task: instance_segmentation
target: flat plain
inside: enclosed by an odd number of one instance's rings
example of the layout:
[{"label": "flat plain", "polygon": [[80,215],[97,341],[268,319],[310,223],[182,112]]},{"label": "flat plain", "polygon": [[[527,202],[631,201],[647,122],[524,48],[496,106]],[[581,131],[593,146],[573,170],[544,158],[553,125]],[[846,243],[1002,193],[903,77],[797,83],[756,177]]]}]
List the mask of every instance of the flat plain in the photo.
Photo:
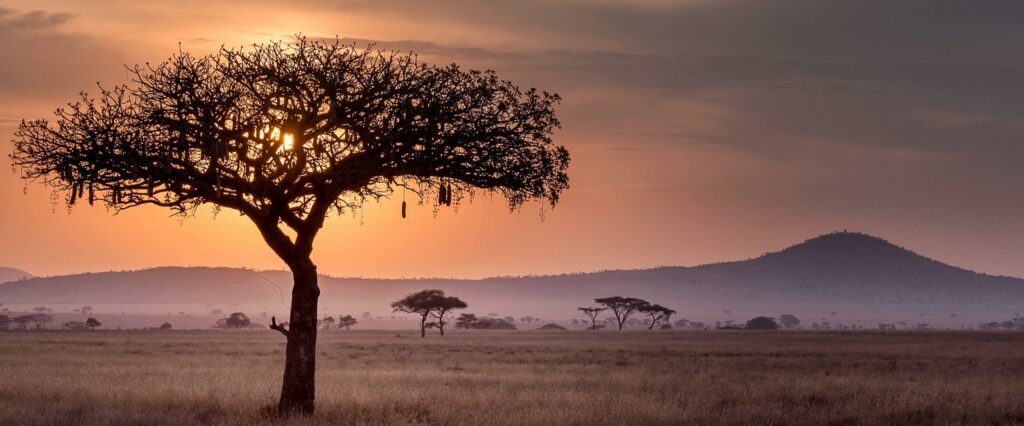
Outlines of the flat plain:
[{"label": "flat plain", "polygon": [[676,424],[1024,424],[1024,333],[998,332],[841,333],[710,331],[563,331],[455,332],[421,339],[416,332],[330,330],[320,334],[318,366],[318,411],[313,417],[282,419],[272,415],[283,370],[284,338],[272,331],[107,331],[85,332],[41,331],[0,333],[0,424],[225,424],[425,424],[448,425],[520,424],[539,425]]}]

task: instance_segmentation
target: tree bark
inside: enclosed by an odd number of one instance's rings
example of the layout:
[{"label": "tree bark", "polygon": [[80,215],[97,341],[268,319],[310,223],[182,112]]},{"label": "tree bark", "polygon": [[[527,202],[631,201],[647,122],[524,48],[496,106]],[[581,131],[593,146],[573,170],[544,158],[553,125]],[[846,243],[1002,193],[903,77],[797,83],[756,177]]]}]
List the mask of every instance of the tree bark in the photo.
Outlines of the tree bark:
[{"label": "tree bark", "polygon": [[320,291],[318,287],[316,267],[309,259],[291,264],[294,282],[286,350],[286,363],[281,394],[277,412],[282,415],[305,415],[312,414],[315,408],[315,367],[317,332],[317,304]]},{"label": "tree bark", "polygon": [[423,315],[422,319],[421,320],[421,338],[425,338],[425,331],[426,315]]}]

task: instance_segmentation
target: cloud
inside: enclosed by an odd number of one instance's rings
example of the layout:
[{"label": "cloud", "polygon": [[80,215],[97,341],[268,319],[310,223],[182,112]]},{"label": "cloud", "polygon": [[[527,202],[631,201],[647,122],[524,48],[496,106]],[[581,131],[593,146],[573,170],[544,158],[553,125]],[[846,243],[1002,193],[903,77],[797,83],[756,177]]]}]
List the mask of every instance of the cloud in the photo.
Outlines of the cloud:
[{"label": "cloud", "polygon": [[[95,39],[83,35],[64,32],[62,27],[74,18],[72,14],[61,12],[31,11],[26,12],[2,9],[0,13],[0,51],[4,52],[4,60],[0,62],[0,98],[10,101],[38,104],[72,99],[79,91],[91,87],[96,81],[110,79],[120,71],[123,63],[116,49],[109,47]],[[3,107],[5,114],[13,114],[18,102],[12,102]]]}]

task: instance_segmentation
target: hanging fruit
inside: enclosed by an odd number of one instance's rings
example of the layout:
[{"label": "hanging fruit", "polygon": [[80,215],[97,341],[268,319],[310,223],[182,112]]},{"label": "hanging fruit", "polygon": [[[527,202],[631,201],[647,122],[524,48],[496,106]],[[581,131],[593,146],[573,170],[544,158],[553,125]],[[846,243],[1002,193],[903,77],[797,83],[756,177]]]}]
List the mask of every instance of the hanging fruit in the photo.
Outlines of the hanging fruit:
[{"label": "hanging fruit", "polygon": [[446,189],[445,185],[441,184],[440,186],[438,200],[438,204],[441,205],[445,205],[445,202],[447,198]]},{"label": "hanging fruit", "polygon": [[90,183],[89,186],[88,197],[89,195],[88,201],[91,207],[94,204],[95,196],[94,188],[92,183]]},{"label": "hanging fruit", "polygon": [[452,190],[450,185],[451,184],[447,185],[446,194],[445,204],[446,206],[450,206],[451,205],[452,197]]},{"label": "hanging fruit", "polygon": [[406,217],[407,205],[405,200],[402,201],[401,210],[401,216],[404,220]]}]

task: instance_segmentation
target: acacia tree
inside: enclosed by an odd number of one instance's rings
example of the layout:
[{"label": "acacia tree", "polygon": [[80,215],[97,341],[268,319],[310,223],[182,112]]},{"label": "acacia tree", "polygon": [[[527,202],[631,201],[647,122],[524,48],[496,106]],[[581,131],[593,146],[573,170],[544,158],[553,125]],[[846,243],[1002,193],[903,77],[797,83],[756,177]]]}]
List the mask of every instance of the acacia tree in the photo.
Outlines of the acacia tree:
[{"label": "acacia tree", "polygon": [[444,335],[444,328],[447,323],[446,316],[450,311],[458,309],[464,309],[468,306],[465,302],[458,298],[453,296],[447,296],[439,299],[431,314],[437,319],[437,326],[442,336]]},{"label": "acacia tree", "polygon": [[660,321],[664,324],[669,324],[670,317],[676,313],[676,311],[657,304],[646,304],[639,309],[640,312],[649,316],[651,322],[648,329],[653,329]]},{"label": "acacia tree", "polygon": [[94,330],[103,325],[99,321],[94,318],[90,317],[86,320],[86,322],[85,323],[87,327]]},{"label": "acacia tree", "polygon": [[781,325],[787,329],[792,329],[797,327],[800,325],[800,321],[795,315],[789,314],[781,314],[778,321]]},{"label": "acacia tree", "polygon": [[591,330],[598,330],[596,318],[603,312],[609,308],[605,307],[579,307],[578,310],[582,311],[586,316],[590,318],[592,325]]},{"label": "acacia tree", "polygon": [[327,316],[321,320],[320,323],[321,328],[325,330],[330,329],[336,321],[333,317]]},{"label": "acacia tree", "polygon": [[642,308],[650,304],[642,299],[627,297],[613,296],[615,297],[601,298],[595,299],[595,303],[605,306],[613,312],[618,329],[622,330],[623,326],[632,314],[637,312]]},{"label": "acacia tree", "polygon": [[[429,327],[438,327],[442,336],[444,334],[445,317],[450,310],[467,308],[467,304],[456,297],[445,296],[443,291],[435,289],[429,289],[408,295],[404,298],[391,304],[393,311],[417,314],[421,317],[420,325],[421,337],[425,337],[425,330]],[[439,321],[427,323],[427,319],[432,316]]]},{"label": "acacia tree", "polygon": [[272,316],[271,327],[286,336],[286,363],[278,411],[282,414],[314,411],[317,304],[319,293],[316,265],[310,260],[315,239],[330,212],[346,213],[368,200],[380,200],[403,188],[446,206],[477,190],[500,193],[513,209],[532,199],[548,200],[553,208],[567,184],[568,151],[552,143],[551,134],[559,124],[552,110],[559,96],[531,89],[524,91],[490,72],[466,71],[455,65],[440,67],[417,63],[414,56],[300,38],[293,43],[269,43],[245,49],[226,49],[201,57],[181,52],[161,64],[129,67],[132,83],[100,91],[56,112],[54,123],[45,120],[23,121],[15,132],[12,162],[25,179],[41,181],[66,195],[69,206],[79,200],[104,203],[116,212],[142,205],[161,206],[188,217],[204,204],[235,210],[252,221],[272,251],[290,268],[294,281],[288,327],[280,326]]},{"label": "acacia tree", "polygon": [[474,328],[474,325],[479,321],[475,314],[469,313],[463,313],[455,320],[455,324],[456,328],[469,329]]},{"label": "acacia tree", "polygon": [[338,328],[344,328],[348,331],[350,327],[357,324],[359,321],[350,315],[343,316],[338,316]]}]

